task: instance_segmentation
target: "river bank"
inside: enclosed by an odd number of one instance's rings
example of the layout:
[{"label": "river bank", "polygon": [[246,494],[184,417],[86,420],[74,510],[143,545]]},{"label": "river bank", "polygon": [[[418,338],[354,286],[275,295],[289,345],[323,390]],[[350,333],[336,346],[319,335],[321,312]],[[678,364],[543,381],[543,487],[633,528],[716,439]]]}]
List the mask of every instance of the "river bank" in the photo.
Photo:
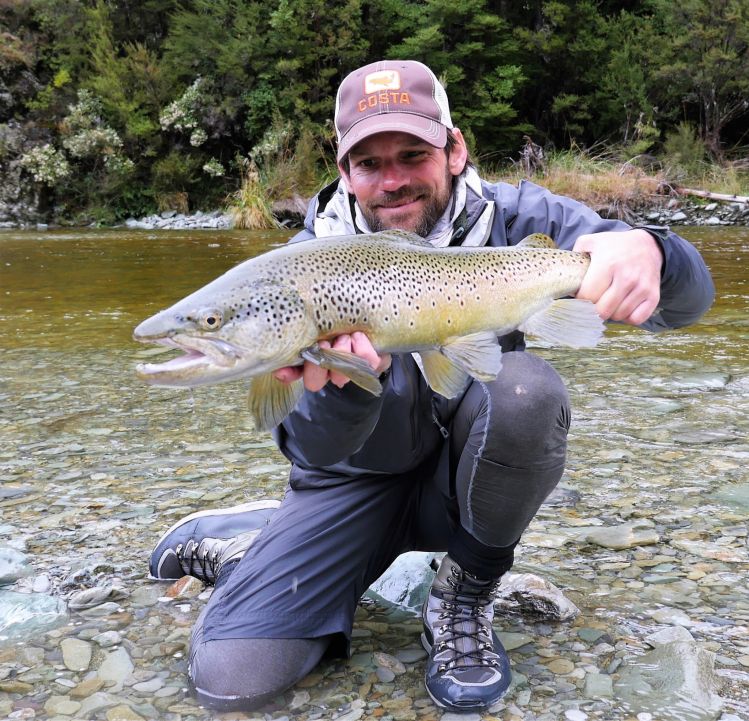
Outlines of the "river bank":
[{"label": "river bank", "polygon": [[[740,202],[701,201],[682,197],[674,197],[652,205],[649,209],[629,210],[623,213],[625,221],[631,224],[650,224],[684,226],[749,226],[749,204]],[[227,212],[218,209],[210,212],[199,211],[189,214],[167,211],[138,218],[132,217],[113,227],[148,230],[225,230],[233,227],[232,216]],[[273,214],[279,227],[291,229],[303,227],[305,202],[297,200],[274,203]],[[61,226],[49,224],[2,221],[0,229],[33,229],[40,230],[53,229]],[[604,216],[614,217],[604,209],[599,211]]]},{"label": "river bank", "polygon": [[[684,226],[712,226],[749,225],[749,204],[737,202],[701,202],[683,198],[671,198],[665,204],[654,206],[648,210],[638,212],[630,211],[626,212],[626,221],[632,224],[650,224]],[[198,213],[191,215],[176,214],[172,211],[138,219],[130,218],[124,224],[126,228],[151,230],[164,229],[225,229],[233,227],[230,215],[217,210],[211,213]],[[304,213],[300,208],[298,203],[284,202],[275,204],[273,210],[278,226],[291,229],[303,227]]]}]

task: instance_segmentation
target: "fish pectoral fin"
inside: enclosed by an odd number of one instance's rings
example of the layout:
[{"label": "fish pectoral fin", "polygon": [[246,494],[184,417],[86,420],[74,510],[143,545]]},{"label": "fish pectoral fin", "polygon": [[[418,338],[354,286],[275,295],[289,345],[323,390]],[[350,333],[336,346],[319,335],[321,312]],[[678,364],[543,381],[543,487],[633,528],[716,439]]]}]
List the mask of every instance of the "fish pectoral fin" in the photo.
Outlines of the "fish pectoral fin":
[{"label": "fish pectoral fin", "polygon": [[253,377],[250,382],[249,403],[249,408],[258,430],[269,430],[280,424],[293,409],[303,392],[303,383],[301,379],[290,383],[283,383],[270,374]]},{"label": "fish pectoral fin", "polygon": [[492,332],[482,332],[456,338],[443,345],[440,351],[452,361],[460,366],[470,375],[478,380],[487,381],[494,380],[501,369],[502,361],[502,351],[496,334]]},{"label": "fish pectoral fin", "polygon": [[377,374],[367,361],[351,353],[334,349],[325,349],[314,346],[301,352],[302,358],[328,370],[339,372],[351,379],[356,385],[376,396],[382,395],[382,387]]},{"label": "fish pectoral fin", "polygon": [[428,351],[420,351],[418,354],[421,360],[421,367],[428,385],[436,392],[446,398],[454,398],[465,389],[470,379],[469,375],[459,366],[452,361],[439,350],[430,350]]},{"label": "fish pectoral fin", "polygon": [[520,248],[548,248],[555,249],[557,247],[553,239],[548,235],[541,233],[533,233],[523,238],[515,247]]},{"label": "fish pectoral fin", "polygon": [[529,318],[518,327],[521,331],[546,343],[574,348],[593,347],[600,341],[605,329],[605,324],[598,314],[594,304],[588,300],[569,298],[554,300],[546,307]]}]

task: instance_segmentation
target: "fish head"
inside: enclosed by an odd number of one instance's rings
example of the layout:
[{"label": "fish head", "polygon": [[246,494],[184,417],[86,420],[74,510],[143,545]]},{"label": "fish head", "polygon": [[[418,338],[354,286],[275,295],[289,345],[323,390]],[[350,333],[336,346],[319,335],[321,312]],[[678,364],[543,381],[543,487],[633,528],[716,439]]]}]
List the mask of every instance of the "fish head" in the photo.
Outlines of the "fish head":
[{"label": "fish head", "polygon": [[137,377],[153,385],[190,387],[217,383],[241,377],[265,374],[284,366],[301,363],[300,350],[316,340],[317,330],[306,312],[303,301],[295,290],[279,281],[265,280],[227,282],[220,279],[140,323],[134,330],[133,338],[141,342],[158,344],[181,350],[182,355],[162,363],[143,363],[136,366]]}]

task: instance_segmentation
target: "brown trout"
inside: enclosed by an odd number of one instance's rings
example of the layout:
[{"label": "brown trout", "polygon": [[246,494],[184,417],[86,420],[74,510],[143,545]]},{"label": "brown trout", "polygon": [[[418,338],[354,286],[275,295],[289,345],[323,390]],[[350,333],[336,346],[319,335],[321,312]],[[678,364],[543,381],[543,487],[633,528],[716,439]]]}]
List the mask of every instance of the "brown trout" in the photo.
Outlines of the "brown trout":
[{"label": "brown trout", "polygon": [[517,328],[548,343],[573,347],[591,347],[599,341],[605,327],[591,302],[567,298],[579,289],[590,262],[587,254],[557,249],[549,237],[535,233],[514,247],[435,248],[418,236],[392,229],[375,234],[321,238],[287,245],[243,262],[204,287],[139,324],[133,333],[137,341],[162,344],[182,350],[184,355],[162,363],[137,365],[137,376],[153,385],[190,387],[250,376],[250,407],[257,425],[265,430],[278,424],[293,408],[303,390],[301,381],[285,385],[271,375],[278,368],[302,364],[306,360],[343,373],[358,385],[377,395],[382,389],[377,375],[365,361],[351,354],[319,347],[318,342],[358,330],[367,334],[378,353],[415,353],[429,386],[444,397],[456,397],[472,377],[485,382],[494,379],[501,370],[501,350],[496,338]]}]

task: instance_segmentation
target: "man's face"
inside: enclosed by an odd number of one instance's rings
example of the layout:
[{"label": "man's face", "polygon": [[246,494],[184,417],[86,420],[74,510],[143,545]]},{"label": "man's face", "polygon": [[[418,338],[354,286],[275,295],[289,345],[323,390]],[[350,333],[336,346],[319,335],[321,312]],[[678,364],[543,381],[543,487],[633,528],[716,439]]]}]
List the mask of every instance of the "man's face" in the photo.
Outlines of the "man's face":
[{"label": "man's face", "polygon": [[437,148],[411,135],[400,132],[384,132],[371,136],[359,143],[350,151],[348,172],[340,168],[349,190],[354,195],[371,230],[400,229],[427,236],[446,209],[451,195],[453,178],[462,172],[467,156],[462,138],[457,130],[458,143],[448,156],[443,148]]}]

